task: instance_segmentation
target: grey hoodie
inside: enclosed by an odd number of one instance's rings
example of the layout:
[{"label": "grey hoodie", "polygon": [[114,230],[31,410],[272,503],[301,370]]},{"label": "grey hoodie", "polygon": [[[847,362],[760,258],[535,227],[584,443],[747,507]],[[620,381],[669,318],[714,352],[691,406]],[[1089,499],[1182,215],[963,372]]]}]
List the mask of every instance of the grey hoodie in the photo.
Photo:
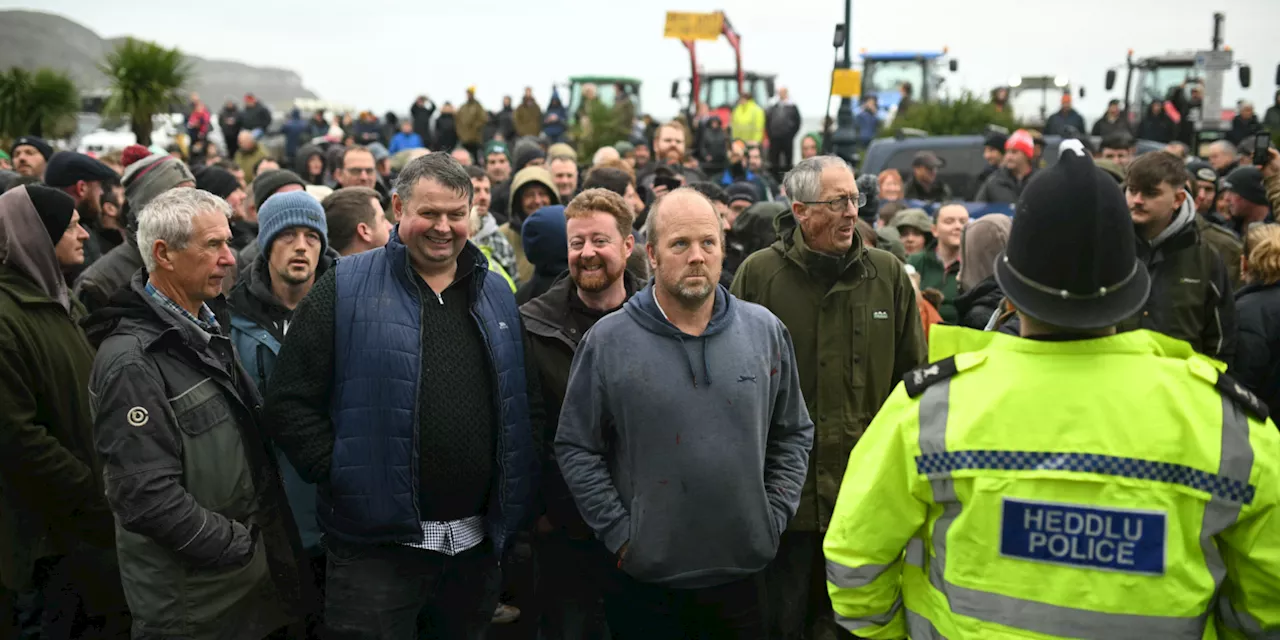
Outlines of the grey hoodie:
[{"label": "grey hoodie", "polygon": [[739,300],[718,286],[713,317],[702,336],[688,336],[668,321],[656,304],[652,284],[628,300],[623,309],[600,320],[585,337],[574,358],[555,442],[557,461],[584,520],[613,553],[629,542],[621,568],[637,580],[678,588],[701,588],[726,583],[762,570],[775,556],[780,535],[798,507],[814,430],[802,398],[791,338],[783,324],[764,307]]}]

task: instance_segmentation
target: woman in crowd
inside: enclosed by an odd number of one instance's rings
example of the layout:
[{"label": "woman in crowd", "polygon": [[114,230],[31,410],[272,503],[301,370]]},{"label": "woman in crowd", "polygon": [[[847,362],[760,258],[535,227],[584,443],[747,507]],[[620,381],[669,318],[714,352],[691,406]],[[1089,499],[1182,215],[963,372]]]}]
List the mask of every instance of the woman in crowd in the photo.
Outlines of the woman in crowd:
[{"label": "woman in crowd", "polygon": [[1231,373],[1239,382],[1261,398],[1268,406],[1273,416],[1280,410],[1280,224],[1255,225],[1246,235],[1241,265],[1246,284],[1236,294],[1238,334],[1237,356]]},{"label": "woman in crowd", "polygon": [[1011,227],[1011,218],[1001,214],[989,214],[975,221],[965,229],[961,244],[961,270],[958,277],[961,295],[955,299],[960,325],[981,331],[986,328],[1003,297],[1002,293],[994,278],[994,265],[996,258],[1006,247]]},{"label": "woman in crowd", "polygon": [[878,175],[879,196],[882,204],[901,200],[903,195],[903,183],[901,175],[896,169],[886,169]]}]

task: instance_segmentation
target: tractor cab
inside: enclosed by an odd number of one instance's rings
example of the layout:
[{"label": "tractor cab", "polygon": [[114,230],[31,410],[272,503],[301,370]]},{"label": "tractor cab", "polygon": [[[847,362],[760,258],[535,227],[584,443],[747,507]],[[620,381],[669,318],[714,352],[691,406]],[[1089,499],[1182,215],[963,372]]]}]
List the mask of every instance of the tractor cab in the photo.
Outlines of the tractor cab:
[{"label": "tractor cab", "polygon": [[612,76],[578,76],[569,78],[569,95],[566,106],[571,117],[578,112],[579,107],[583,104],[583,89],[588,85],[594,85],[597,97],[604,106],[611,107],[615,104],[619,88],[629,97],[634,105],[636,114],[641,113],[640,102],[640,90],[642,82],[638,79],[626,77]]},{"label": "tractor cab", "polygon": [[927,52],[862,52],[862,96],[876,96],[880,117],[887,121],[895,111],[901,99],[900,87],[905,83],[910,83],[912,99],[917,102],[929,102],[937,99],[941,85],[945,80],[943,69],[944,61],[952,73],[958,69],[957,61],[946,57],[947,51]]},{"label": "tractor cab", "polygon": [[[739,100],[740,92],[737,72],[725,72],[721,73],[701,72],[700,76],[698,100],[695,104],[705,104],[712,115],[719,116],[724,126],[729,126],[732,112]],[[745,89],[762,108],[767,109],[775,94],[775,75],[747,71],[743,73],[743,81]],[[673,82],[672,97],[679,99],[681,82]],[[694,104],[689,104],[686,109],[692,108]]]}]

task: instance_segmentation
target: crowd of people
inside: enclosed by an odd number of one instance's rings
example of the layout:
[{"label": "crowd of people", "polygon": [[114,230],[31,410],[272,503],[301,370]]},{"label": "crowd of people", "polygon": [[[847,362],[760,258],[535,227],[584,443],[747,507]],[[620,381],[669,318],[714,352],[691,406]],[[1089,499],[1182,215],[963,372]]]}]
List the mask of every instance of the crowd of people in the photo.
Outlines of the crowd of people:
[{"label": "crowd of people", "polygon": [[[800,114],[783,91],[767,112],[744,94],[728,125],[713,115],[652,125],[583,161],[573,141],[553,132],[570,118],[526,99],[493,118],[470,96],[456,114],[420,96],[409,121],[286,122],[286,152],[277,158],[262,141],[271,113],[249,97],[214,117],[194,99],[189,150],[130,147],[94,158],[24,135],[10,147],[13,171],[0,172],[0,453],[0,638],[483,638],[493,623],[514,623],[522,637],[546,639],[980,637],[993,625],[1065,638],[1086,618],[1094,637],[1134,621],[1116,597],[1133,590],[1149,618],[1199,616],[1221,595],[1216,625],[1259,632],[1280,629],[1274,548],[1278,435],[1265,415],[1280,409],[1280,152],[1259,168],[1227,140],[1189,164],[1175,148],[1138,155],[1127,131],[1106,131],[1100,150],[1066,139],[1053,168],[1043,168],[1043,139],[1026,130],[988,138],[980,197],[1017,203],[1017,215],[972,216],[937,177],[938,156],[918,153],[910,174],[859,175],[811,134],[791,167]],[[1167,538],[1083,538],[1089,557],[1062,560],[1063,523],[1109,512],[1161,527]],[[1053,473],[1094,472],[1125,494],[1048,493]],[[1063,445],[1079,456],[1120,455],[1106,468],[1034,458]],[[1236,484],[1248,485],[1250,500],[1230,496],[1212,521],[1201,493]],[[1126,422],[1166,428],[1106,449],[1092,434],[1115,435]],[[1013,442],[1040,465],[984,460]],[[1008,535],[1030,539],[1030,550],[997,544],[1001,493]],[[1078,592],[1038,591],[1044,576],[1098,587]],[[1122,391],[1147,366],[1159,372],[1141,394]],[[1036,402],[1053,418],[1044,430],[1025,430]],[[1121,582],[1132,565],[1167,582]],[[208,136],[215,125],[236,148],[224,156]],[[1158,522],[1127,508],[1167,506]],[[1132,407],[1159,397],[1159,420]],[[1070,412],[1103,395],[1084,423]],[[1079,503],[1049,514],[1045,496]],[[1022,376],[1051,360],[1059,373]],[[1128,464],[1156,465],[1157,471],[1122,473]]]}]

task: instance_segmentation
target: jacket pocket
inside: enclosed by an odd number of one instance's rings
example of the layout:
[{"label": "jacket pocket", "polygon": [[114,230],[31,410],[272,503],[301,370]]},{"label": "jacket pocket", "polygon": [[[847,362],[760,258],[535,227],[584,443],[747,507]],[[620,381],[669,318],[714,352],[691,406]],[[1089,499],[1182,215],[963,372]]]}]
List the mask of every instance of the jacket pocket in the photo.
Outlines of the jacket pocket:
[{"label": "jacket pocket", "polygon": [[239,426],[234,412],[217,384],[210,379],[206,379],[171,401],[182,443],[184,486],[202,506],[232,519],[245,520],[254,512],[254,496],[252,478]]}]

